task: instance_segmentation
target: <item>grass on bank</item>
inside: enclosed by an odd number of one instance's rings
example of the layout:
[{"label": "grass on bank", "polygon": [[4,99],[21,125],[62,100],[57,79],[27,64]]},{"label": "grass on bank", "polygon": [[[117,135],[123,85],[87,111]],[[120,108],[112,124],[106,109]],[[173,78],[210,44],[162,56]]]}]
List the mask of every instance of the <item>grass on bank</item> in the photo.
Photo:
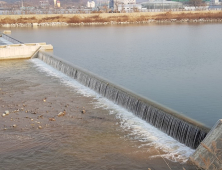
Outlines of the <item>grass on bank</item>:
[{"label": "grass on bank", "polygon": [[14,19],[10,17],[5,17],[7,18],[0,19],[0,24],[4,24],[25,23],[37,23],[56,22],[77,23],[81,23],[81,22],[85,23],[100,22],[112,22],[110,21],[117,22],[134,22],[152,20],[150,19],[157,20],[166,20],[175,19],[179,20],[186,19],[222,19],[222,11],[217,11],[219,12],[211,12],[195,13],[189,12],[191,13],[179,13],[167,12],[159,14],[153,15],[152,15],[148,13],[137,15],[124,14],[116,15],[111,15],[107,14],[106,16],[98,14],[86,15],[74,15],[72,18],[61,15],[53,17],[44,17],[40,19],[38,19],[35,17],[30,17],[26,16],[18,18],[19,19]]}]

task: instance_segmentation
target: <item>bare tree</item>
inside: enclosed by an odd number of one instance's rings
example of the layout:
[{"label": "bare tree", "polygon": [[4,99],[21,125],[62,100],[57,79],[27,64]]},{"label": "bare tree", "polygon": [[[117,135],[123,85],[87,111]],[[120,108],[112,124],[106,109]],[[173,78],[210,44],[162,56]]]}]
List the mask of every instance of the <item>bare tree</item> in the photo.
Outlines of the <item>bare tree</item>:
[{"label": "bare tree", "polygon": [[114,9],[117,13],[118,9],[119,4],[120,4],[122,3],[117,0],[114,0]]},{"label": "bare tree", "polygon": [[195,7],[204,6],[206,4],[201,0],[191,0],[189,1],[190,5],[191,5]]}]

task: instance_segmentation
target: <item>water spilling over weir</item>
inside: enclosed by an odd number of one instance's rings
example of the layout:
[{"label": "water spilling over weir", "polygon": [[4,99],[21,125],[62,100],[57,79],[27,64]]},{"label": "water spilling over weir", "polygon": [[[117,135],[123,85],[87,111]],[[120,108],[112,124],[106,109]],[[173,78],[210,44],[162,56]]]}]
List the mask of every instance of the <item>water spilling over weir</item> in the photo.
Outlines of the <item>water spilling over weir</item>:
[{"label": "water spilling over weir", "polygon": [[174,138],[180,142],[191,148],[197,148],[200,143],[205,137],[209,129],[198,123],[175,112],[171,110],[144,98],[135,94],[129,91],[111,83],[101,78],[78,67],[68,63],[54,56],[44,52],[39,52],[35,57],[43,61],[47,64],[62,72],[67,75],[76,80],[87,87],[95,91],[102,96],[110,100],[126,109],[152,125],[157,128]]}]

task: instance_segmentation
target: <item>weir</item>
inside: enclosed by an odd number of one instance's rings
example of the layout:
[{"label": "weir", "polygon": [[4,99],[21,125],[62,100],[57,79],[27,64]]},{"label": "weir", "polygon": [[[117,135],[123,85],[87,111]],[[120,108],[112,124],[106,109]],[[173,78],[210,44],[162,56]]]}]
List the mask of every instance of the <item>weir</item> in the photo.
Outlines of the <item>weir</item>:
[{"label": "weir", "polygon": [[[182,143],[191,148],[196,149],[206,136],[210,129],[206,127],[198,122],[195,121],[168,108],[162,106],[150,100],[136,94],[120,86],[115,85],[107,80],[89,72],[79,67],[69,63],[53,55],[40,50],[33,55],[32,58],[37,58],[41,60],[47,64],[62,72],[68,76],[76,80],[80,83],[89,88],[95,91],[102,96],[110,100],[116,104],[121,106],[152,125]],[[13,43],[21,44],[23,43],[7,35],[3,34],[2,33],[2,37]],[[47,49],[46,47],[41,49]]]},{"label": "weir", "polygon": [[141,96],[137,95],[132,92],[121,87],[111,83],[107,80],[89,72],[85,70],[67,62],[51,54],[41,51],[40,51],[34,56],[43,61],[47,64],[62,72],[68,76],[76,80],[85,86],[86,86],[95,91],[102,96],[112,101],[116,104],[121,106],[152,125],[157,128],[164,132],[175,139],[189,147],[194,149],[198,147],[201,142],[205,137],[209,131],[209,129],[201,124],[174,111],[158,104]]},{"label": "weir", "polygon": [[49,44],[43,43],[23,43],[5,34],[1,34],[3,35],[0,35],[0,60],[11,59],[26,59],[31,58],[41,49],[47,49],[52,50],[53,48],[53,46]]}]

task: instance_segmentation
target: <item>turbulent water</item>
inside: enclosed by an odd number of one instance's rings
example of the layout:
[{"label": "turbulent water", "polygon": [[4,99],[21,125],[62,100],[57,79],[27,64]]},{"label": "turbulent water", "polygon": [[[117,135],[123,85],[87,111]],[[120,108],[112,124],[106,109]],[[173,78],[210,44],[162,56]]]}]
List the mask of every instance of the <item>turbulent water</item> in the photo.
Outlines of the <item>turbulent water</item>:
[{"label": "turbulent water", "polygon": [[206,136],[206,132],[202,129],[198,127],[197,122],[189,122],[188,118],[182,117],[172,111],[140,97],[115,85],[77,67],[69,65],[68,63],[48,54],[40,51],[36,57],[41,60],[50,65],[56,69],[76,80],[85,86],[93,90],[102,96],[119,105],[136,115],[167,134],[188,146],[195,149]]},{"label": "turbulent water", "polygon": [[[186,164],[187,159],[194,151],[153,127],[147,123],[121,107],[109,101],[88,88],[80,84],[76,81],[51,67],[38,59],[18,61],[5,61],[0,62],[0,73],[1,98],[0,113],[7,109],[11,110],[9,116],[1,117],[0,122],[0,161],[1,169],[5,170],[12,169],[47,169],[51,170],[60,169],[130,169],[145,169],[149,168],[159,170],[166,169],[168,165],[174,170],[182,169],[184,166],[187,170],[191,170],[195,167]],[[58,111],[64,108],[68,111],[64,117],[57,117]],[[86,114],[81,114],[79,106],[84,106],[86,110]],[[37,109],[36,113],[25,112],[25,110]],[[56,121],[51,122],[47,119],[54,115]],[[15,112],[11,112],[19,107],[25,108]],[[18,126],[13,128],[11,124],[15,124]],[[44,116],[38,120],[39,115]],[[64,105],[70,104],[68,108]],[[37,127],[41,125],[41,130]],[[45,97],[46,101],[42,101]]]},{"label": "turbulent water", "polygon": [[92,90],[80,84],[76,81],[60,72],[54,69],[48,65],[42,62],[37,59],[33,59],[32,62],[36,64],[40,71],[44,71],[45,73],[56,77],[60,79],[62,83],[68,86],[73,87],[78,90],[79,93],[87,97],[92,97],[96,99],[93,103],[95,108],[103,108],[108,109],[110,114],[114,114],[116,118],[120,120],[120,125],[124,130],[129,130],[129,134],[126,135],[142,142],[142,144],[138,147],[149,146],[153,146],[157,148],[160,148],[167,153],[163,157],[176,161],[186,161],[189,156],[195,151],[189,148],[175,140],[166,134],[160,131],[145,121],[137,117],[132,113],[121,107],[108,100]]},{"label": "turbulent water", "polygon": [[203,123],[211,128],[217,120],[221,118],[222,104],[221,106],[222,98],[221,92],[222,79],[221,75],[222,69],[222,60],[221,56],[222,50],[219,46],[222,36],[219,32],[222,28],[222,24],[217,24],[211,23],[209,24],[197,24],[143,25],[83,27],[62,27],[28,28],[12,28],[12,36],[24,42],[44,42],[51,43],[54,47],[54,54],[68,61],[99,75],[136,93],[142,95],[159,103],[180,112],[185,115]]}]

